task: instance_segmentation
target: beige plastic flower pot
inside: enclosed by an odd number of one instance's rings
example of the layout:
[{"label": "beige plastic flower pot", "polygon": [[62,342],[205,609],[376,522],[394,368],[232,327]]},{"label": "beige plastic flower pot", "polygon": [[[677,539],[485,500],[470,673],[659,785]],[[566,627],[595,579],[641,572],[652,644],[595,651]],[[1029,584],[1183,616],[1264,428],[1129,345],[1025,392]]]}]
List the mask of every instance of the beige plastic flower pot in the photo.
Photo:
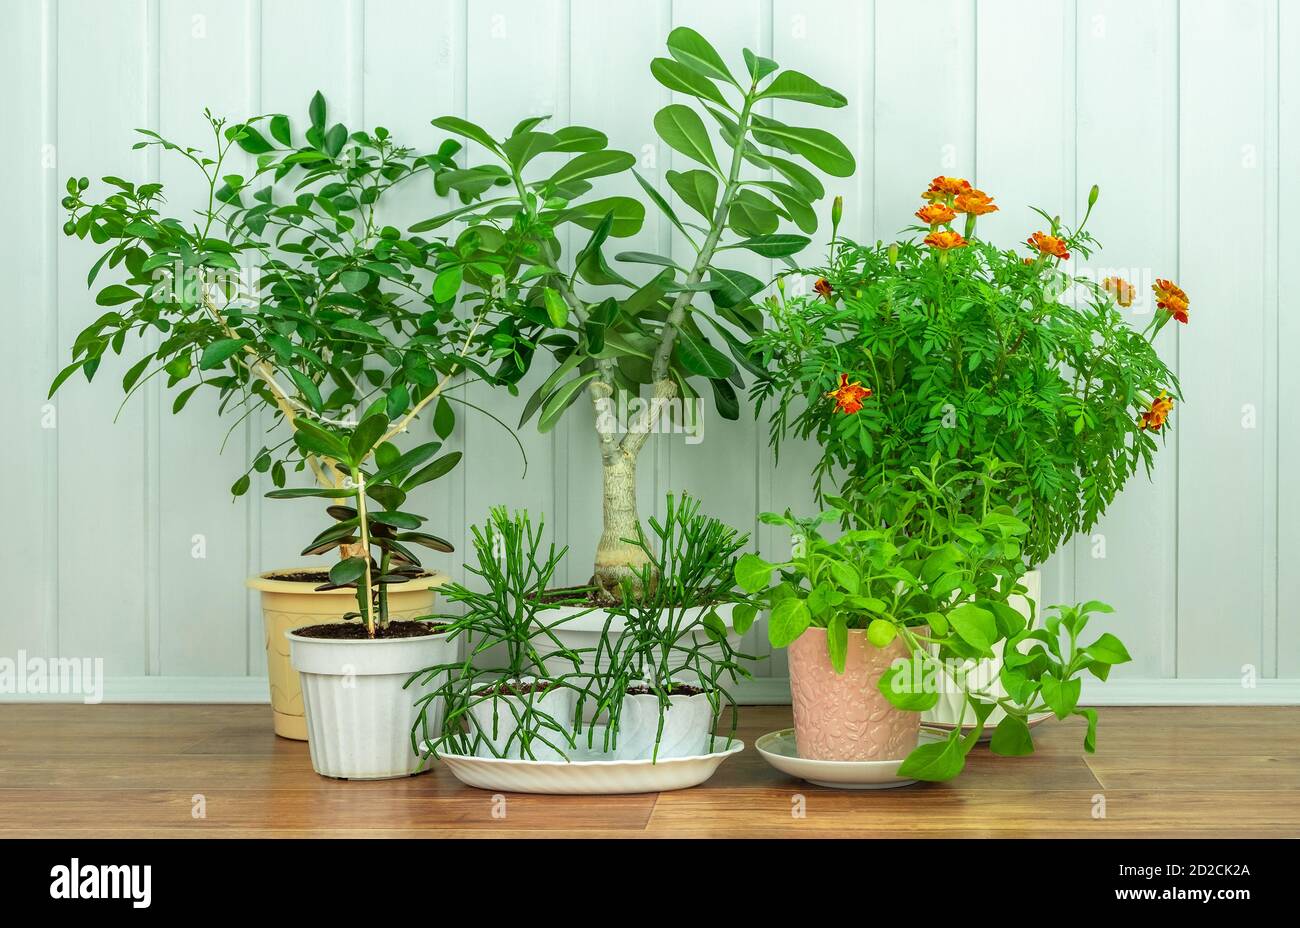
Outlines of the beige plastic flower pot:
[{"label": "beige plastic flower pot", "polygon": [[[268,572],[247,581],[248,587],[260,591],[264,620],[268,675],[275,733],[289,739],[308,740],[299,675],[290,664],[289,643],[284,634],[294,628],[341,621],[344,614],[356,609],[355,593],[351,590],[315,591],[317,583],[282,579],[285,575],[299,574],[320,568],[293,568]],[[435,589],[447,581],[447,576],[434,572],[427,577],[389,588],[390,617],[399,620],[418,618],[432,613],[435,600]]]}]

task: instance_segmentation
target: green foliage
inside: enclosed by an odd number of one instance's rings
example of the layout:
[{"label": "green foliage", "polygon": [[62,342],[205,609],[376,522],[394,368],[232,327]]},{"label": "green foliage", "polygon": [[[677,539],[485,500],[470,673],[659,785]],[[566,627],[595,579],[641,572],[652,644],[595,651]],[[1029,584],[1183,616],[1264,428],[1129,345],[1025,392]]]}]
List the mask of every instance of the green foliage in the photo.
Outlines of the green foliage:
[{"label": "green foliage", "polygon": [[[841,177],[851,173],[855,163],[846,146],[822,130],[788,125],[757,113],[771,98],[827,107],[844,106],[843,96],[794,71],[779,72],[776,63],[745,52],[749,78],[739,83],[714,48],[694,30],[677,27],[667,38],[668,57],[652,61],[651,77],[690,102],[675,102],[658,111],[653,124],[662,142],[689,162],[689,170],[667,172],[665,181],[694,215],[680,215],[657,188],[634,170],[634,155],[610,148],[604,133],[578,125],[546,130],[544,118],[524,119],[504,138],[459,117],[435,118],[434,125],[476,142],[488,161],[437,175],[439,189],[456,193],[463,205],[412,225],[413,234],[463,223],[452,246],[465,257],[466,301],[497,299],[509,310],[489,333],[498,379],[511,384],[523,377],[539,353],[552,355],[556,369],[526,402],[520,425],[535,417],[544,431],[584,395],[596,403],[636,397],[647,387],[654,398],[621,436],[597,420],[602,455],[637,456],[664,401],[699,398],[707,380],[720,416],[737,419],[746,340],[761,328],[761,313],[752,301],[765,282],[725,265],[726,251],[739,248],[786,261],[809,242],[806,234],[778,233],[781,222],[792,221],[808,234],[817,228],[812,205],[825,191],[806,164]],[[643,224],[648,206],[666,217],[689,250],[689,259],[626,250],[608,258],[613,242],[634,234]],[[629,170],[645,197],[595,195],[595,184],[605,178],[626,178]],[[650,277],[632,280],[634,265],[653,267]],[[572,235],[573,251],[565,255],[565,233]]]},{"label": "green foliage", "polygon": [[[101,306],[112,307],[77,335],[71,364],[59,374],[50,393],[78,369],[91,380],[106,353],[123,354],[130,340],[142,354],[121,384],[128,396],[157,376],[177,393],[171,409],[179,414],[200,386],[214,390],[219,410],[240,421],[267,406],[291,425],[345,430],[379,412],[394,423],[412,418],[460,372],[489,377],[479,361],[491,352],[483,338],[488,306],[463,318],[452,312],[456,288],[446,285],[467,267],[465,251],[380,223],[380,205],[427,176],[436,184],[455,170],[456,141],[424,154],[398,144],[383,127],[369,132],[327,123],[327,105],[319,92],[309,106],[309,122],[300,133],[287,116],[258,117],[233,125],[204,111],[213,136],[211,153],[182,146],[146,129],[136,148],[154,146],[191,164],[203,177],[207,193],[198,211],[168,210],[163,185],[104,177],[112,191],[96,202],[87,197],[88,182],[68,182],[66,233],[98,245],[101,253],[86,279]],[[301,470],[310,464],[319,480],[337,486],[348,470],[287,438],[256,453],[251,470],[270,471],[277,486],[284,486],[286,466]],[[250,177],[237,173],[241,150],[254,158]],[[455,417],[443,401],[438,406],[444,435]],[[247,472],[232,488],[237,496],[248,489]],[[476,273],[495,273],[491,264],[472,262]]]},{"label": "green foliage", "polygon": [[[974,216],[966,226],[968,244],[942,252],[912,241],[867,246],[838,240],[826,267],[807,270],[830,284],[830,299],[817,294],[770,302],[772,326],[754,341],[754,357],[765,372],[751,393],[757,404],[771,401],[770,440],[775,449],[791,437],[815,439],[823,451],[814,471],[819,496],[832,491],[852,500],[872,486],[932,459],[967,463],[987,454],[1017,466],[1002,475],[995,499],[1028,522],[1024,553],[1038,564],[1072,533],[1089,530],[1140,465],[1150,473],[1157,437],[1138,426],[1138,416],[1163,390],[1178,396],[1177,380],[1153,350],[1151,339],[1168,317],[1160,311],[1144,333],[1131,329],[1110,293],[1086,277],[1069,278],[1045,255],[1029,259],[974,237]],[[843,374],[874,392],[859,412],[845,415],[827,396]],[[1065,229],[1052,219],[1051,232],[1085,258],[1094,243],[1087,231]]]},{"label": "green foliage", "polygon": [[[1022,543],[1029,527],[1002,504],[999,477],[1010,467],[989,458],[978,471],[934,459],[924,470],[877,484],[854,503],[832,497],[835,508],[809,520],[767,513],[762,520],[792,530],[791,559],[773,564],[751,554],[738,560],[735,575],[738,585],[772,610],[768,635],[774,647],[785,647],[809,627],[827,628],[829,658],[836,672],[844,672],[848,632],[865,632],[869,645],[883,649],[900,640],[911,659],[896,663],[879,681],[879,689],[895,707],[921,712],[936,705],[941,687],[963,691],[977,730],[964,736],[959,727],[944,742],[919,746],[900,768],[900,776],[942,781],[958,774],[994,706],[1001,706],[1008,715],[995,732],[994,751],[1011,755],[1033,750],[1026,719],[1046,706],[1062,718],[1092,711],[1076,709],[1082,671],[1104,679],[1111,665],[1130,660],[1122,644],[1109,633],[1084,648],[1077,641],[1089,613],[1111,610],[1101,603],[1061,608],[1042,625],[1007,604],[1011,595],[1024,594]],[[969,675],[967,661],[994,657],[997,644],[1004,643],[1005,662],[1000,679],[1009,696],[999,697]],[[821,526],[842,521],[850,527],[833,541],[822,536]],[[1090,717],[1089,749],[1095,737],[1095,718]]]},{"label": "green foliage", "polygon": [[[495,756],[535,757],[542,744],[563,753],[576,747],[576,725],[591,678],[582,672],[582,654],[564,647],[553,630],[569,618],[549,622],[546,613],[559,605],[578,604],[580,600],[556,600],[546,595],[567,549],[556,550],[554,544],[543,546],[544,522],[533,523],[527,512],[510,513],[496,506],[483,526],[472,527],[477,566],[466,563],[466,570],[480,578],[486,589],[481,592],[455,582],[439,589],[446,602],[464,607],[463,615],[447,614],[433,617],[446,623],[448,640],[466,640],[463,660],[426,668],[410,679],[437,685],[417,701],[419,715],[412,731],[413,750],[422,755],[444,752],[471,754],[486,745]],[[541,692],[532,683],[542,683],[547,689],[572,689],[579,693],[577,718],[556,718],[541,705]],[[481,705],[493,706],[493,729],[482,729],[472,710]],[[492,744],[505,715],[513,718],[514,728],[502,746]],[[444,707],[441,719],[432,715],[440,704]],[[519,695],[502,697],[502,689]]]},{"label": "green foliage", "polygon": [[301,553],[305,555],[323,554],[346,546],[346,556],[331,568],[328,582],[315,588],[319,591],[348,588],[356,591],[358,611],[345,617],[363,619],[371,637],[389,621],[388,588],[424,576],[424,568],[411,546],[421,546],[447,554],[454,550],[449,541],[423,530],[424,517],[400,509],[412,490],[458,463],[460,451],[437,457],[442,443],[430,442],[402,452],[387,441],[389,425],[388,416],[376,412],[347,432],[303,423],[293,437],[301,455],[317,454],[347,471],[348,477],[342,486],[278,489],[265,494],[272,499],[321,498],[336,501],[325,509],[334,522],[315,537]]},{"label": "green foliage", "polygon": [[[732,735],[739,719],[735,701],[725,687],[724,678],[734,681],[752,676],[742,662],[756,659],[736,651],[727,638],[727,626],[717,612],[722,605],[744,608],[736,622],[742,632],[753,619],[754,607],[735,591],[736,556],[749,537],[699,512],[699,501],[684,493],[680,501],[668,494],[664,519],[648,518],[649,534],[638,524],[636,539],[627,539],[646,555],[637,583],[624,583],[622,602],[608,610],[610,618],[596,655],[597,666],[605,668],[597,681],[597,713],[608,712],[609,723],[605,731],[605,749],[616,746],[622,704],[629,687],[646,686],[658,697],[660,710],[655,759],[673,689],[685,685],[703,690],[713,710],[714,727],[724,705],[732,706]],[[615,619],[622,618],[624,631],[613,637],[608,630]]]}]

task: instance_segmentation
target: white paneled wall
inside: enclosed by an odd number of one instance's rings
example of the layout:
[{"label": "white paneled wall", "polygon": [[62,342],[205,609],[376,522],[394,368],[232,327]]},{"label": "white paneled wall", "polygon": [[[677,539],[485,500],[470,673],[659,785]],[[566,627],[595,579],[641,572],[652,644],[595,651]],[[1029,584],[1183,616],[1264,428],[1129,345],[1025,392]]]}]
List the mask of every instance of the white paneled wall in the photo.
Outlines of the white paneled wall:
[{"label": "white paneled wall", "polygon": [[[0,620],[0,651],[104,658],[111,698],[258,698],[264,671],[258,602],[241,587],[246,574],[291,563],[317,520],[312,504],[262,501],[258,489],[232,504],[226,490],[263,439],[255,422],[230,434],[201,402],[173,418],[168,397],[154,384],[124,408],[107,362],[93,389],[75,377],[51,403],[44,396],[76,333],[98,312],[84,284],[92,247],[60,235],[62,182],[69,174],[163,180],[178,206],[194,199],[195,175],[154,150],[132,151],[133,129],[146,126],[187,144],[204,145],[202,108],[237,118],[264,111],[301,115],[316,88],[347,125],[382,125],[419,147],[438,143],[431,116],[463,114],[501,134],[529,113],[600,127],[656,181],[674,160],[650,128],[653,113],[670,99],[647,69],[675,24],[698,28],[737,66],[744,45],[844,91],[850,105],[796,117],[835,130],[857,153],[858,174],[827,185],[846,197],[845,232],[863,240],[891,236],[908,222],[923,184],[936,173],[967,175],[1003,205],[980,229],[1011,245],[1039,226],[1030,204],[1076,219],[1091,184],[1103,189],[1093,228],[1105,246],[1091,263],[1148,286],[1155,275],[1176,278],[1193,296],[1192,325],[1163,335],[1161,349],[1180,375],[1187,398],[1151,481],[1137,479],[1094,534],[1073,540],[1048,566],[1047,598],[1108,600],[1118,608],[1108,622],[1136,656],[1109,688],[1115,700],[1296,700],[1300,686],[1300,492],[1291,476],[1300,457],[1300,417],[1286,405],[1300,395],[1300,320],[1281,306],[1282,272],[1300,239],[1283,218],[1300,211],[1300,180],[1279,168],[1300,156],[1300,8],[1282,0],[412,0],[0,0],[4,221],[0,233],[8,302],[0,355],[7,487],[0,565],[7,606]],[[572,546],[569,580],[582,582],[598,530],[600,473],[583,405],[550,435],[521,431],[528,467],[499,425],[469,413],[452,440],[466,452],[465,465],[424,491],[419,502],[438,528],[468,548],[468,525],[497,503],[544,513],[556,537]],[[700,444],[662,436],[644,459],[640,497],[649,512],[665,490],[689,490],[773,551],[785,541],[755,522],[757,510],[810,507],[808,450],[793,448],[774,466],[760,425],[706,418]],[[674,245],[667,222],[654,217],[628,247],[667,253]],[[465,396],[513,423],[522,401],[475,386]],[[393,205],[389,221],[403,226],[435,209],[432,192]],[[460,576],[462,553],[434,565]],[[759,673],[784,676],[779,653]],[[772,263],[753,258],[751,271],[769,275]]]}]

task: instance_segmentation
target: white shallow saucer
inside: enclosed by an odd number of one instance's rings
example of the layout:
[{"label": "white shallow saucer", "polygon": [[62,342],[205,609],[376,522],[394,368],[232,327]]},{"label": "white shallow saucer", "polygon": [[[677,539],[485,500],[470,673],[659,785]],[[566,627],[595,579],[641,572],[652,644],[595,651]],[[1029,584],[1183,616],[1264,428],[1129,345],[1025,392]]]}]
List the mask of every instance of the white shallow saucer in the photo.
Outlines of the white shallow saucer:
[{"label": "white shallow saucer", "polygon": [[437,756],[459,780],[469,786],[491,791],[546,794],[624,794],[668,791],[694,787],[708,780],[725,760],[745,749],[741,740],[718,738],[719,750],[706,755],[666,759],[653,763],[649,759],[615,760],[542,761],[470,756],[442,753]]},{"label": "white shallow saucer", "polygon": [[[816,785],[838,789],[887,789],[910,785],[917,781],[898,777],[897,772],[904,759],[877,761],[830,761],[807,759],[798,757],[793,727],[765,734],[756,740],[755,747],[763,758],[776,769]],[[923,744],[943,740],[942,734],[922,729],[918,743]]]}]

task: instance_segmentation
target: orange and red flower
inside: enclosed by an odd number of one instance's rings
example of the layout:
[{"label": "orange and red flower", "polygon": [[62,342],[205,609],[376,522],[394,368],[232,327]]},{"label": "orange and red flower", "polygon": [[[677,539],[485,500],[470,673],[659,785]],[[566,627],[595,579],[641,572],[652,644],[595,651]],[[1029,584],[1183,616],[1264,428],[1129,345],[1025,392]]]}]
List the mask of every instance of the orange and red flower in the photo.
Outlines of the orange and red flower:
[{"label": "orange and red flower", "polygon": [[916,211],[915,216],[924,223],[931,226],[950,223],[956,218],[956,212],[948,206],[942,203],[930,203]]},{"label": "orange and red flower", "polygon": [[1042,254],[1065,260],[1068,260],[1070,256],[1064,239],[1041,232],[1034,232],[1027,241],[1028,245]]},{"label": "orange and red flower", "polygon": [[973,215],[984,215],[998,210],[991,197],[981,190],[973,188],[955,195],[954,209],[958,212]]},{"label": "orange and red flower", "polygon": [[962,235],[953,230],[932,231],[924,240],[924,243],[942,251],[963,247],[968,244]]},{"label": "orange and red flower", "polygon": [[826,301],[831,301],[833,293],[833,287],[827,279],[819,277],[813,286],[814,291],[821,295]]},{"label": "orange and red flower", "polygon": [[938,176],[933,179],[928,189],[921,195],[923,199],[933,202],[940,201],[946,201],[972,189],[970,183],[965,179],[943,176]]},{"label": "orange and red flower", "polygon": [[1112,296],[1116,303],[1122,307],[1128,307],[1132,305],[1135,295],[1135,287],[1120,277],[1108,277],[1103,280],[1101,285],[1103,290]]},{"label": "orange and red flower", "polygon": [[858,381],[850,381],[849,375],[842,373],[839,376],[839,385],[837,389],[829,392],[825,395],[835,400],[835,409],[846,414],[854,414],[862,408],[864,400],[872,396],[872,390],[863,386]]},{"label": "orange and red flower", "polygon": [[1157,279],[1152,288],[1157,298],[1157,307],[1164,310],[1178,322],[1185,324],[1189,322],[1189,299],[1186,293],[1172,281],[1161,279]]},{"label": "orange and red flower", "polygon": [[1159,396],[1152,400],[1148,410],[1140,414],[1137,420],[1138,427],[1143,430],[1159,431],[1165,423],[1168,416],[1174,405],[1174,401],[1168,397],[1167,392],[1162,391]]}]

